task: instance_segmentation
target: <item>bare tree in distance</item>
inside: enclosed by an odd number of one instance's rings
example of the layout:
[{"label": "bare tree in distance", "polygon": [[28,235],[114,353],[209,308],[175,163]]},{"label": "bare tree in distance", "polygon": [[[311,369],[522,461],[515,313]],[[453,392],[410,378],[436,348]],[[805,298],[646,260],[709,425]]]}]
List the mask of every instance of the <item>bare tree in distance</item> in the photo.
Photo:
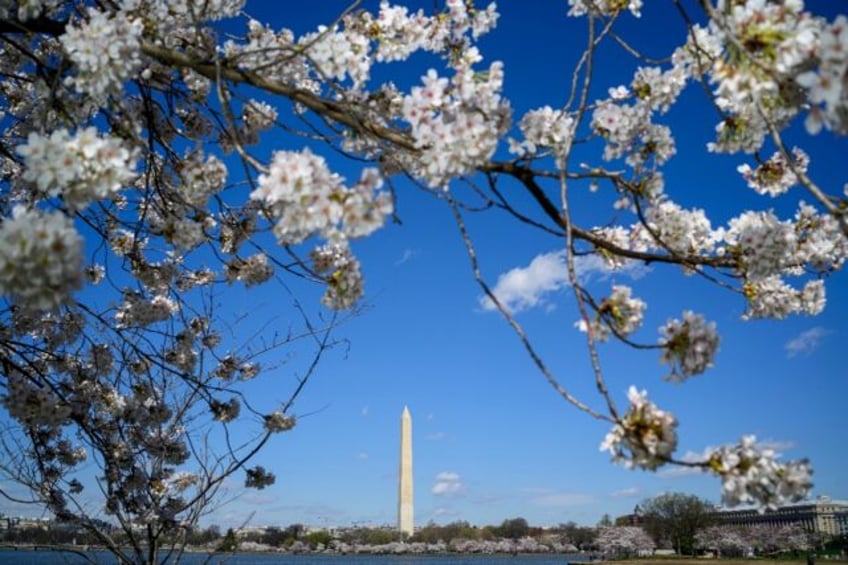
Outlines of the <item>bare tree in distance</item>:
[{"label": "bare tree in distance", "polygon": [[679,555],[689,554],[693,556],[697,546],[696,537],[700,531],[712,525],[715,521],[713,517],[714,507],[709,501],[703,500],[695,496],[682,493],[665,493],[644,501],[640,505],[641,512],[640,517],[641,525],[659,547],[670,547]]}]

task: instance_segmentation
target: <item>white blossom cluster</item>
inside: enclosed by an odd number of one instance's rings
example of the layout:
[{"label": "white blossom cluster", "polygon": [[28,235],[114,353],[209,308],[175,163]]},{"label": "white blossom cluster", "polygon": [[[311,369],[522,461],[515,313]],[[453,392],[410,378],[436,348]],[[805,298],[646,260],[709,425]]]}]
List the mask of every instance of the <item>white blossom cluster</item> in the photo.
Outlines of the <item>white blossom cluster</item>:
[{"label": "white blossom cluster", "polygon": [[240,132],[242,143],[256,143],[258,140],[258,134],[274,125],[277,119],[278,115],[277,109],[265,102],[254,100],[250,100],[244,105],[240,122],[242,126]]},{"label": "white blossom cluster", "polygon": [[5,218],[0,225],[0,295],[9,296],[18,304],[26,308],[45,311],[53,309],[68,299],[71,293],[82,284],[82,262],[83,240],[68,217],[59,212],[46,212],[35,209],[29,211],[22,206],[15,206],[11,218]]},{"label": "white blossom cluster", "polygon": [[185,373],[192,373],[196,369],[198,362],[198,351],[196,347],[200,333],[197,328],[189,326],[184,329],[173,337],[171,347],[166,349],[163,356],[163,360],[168,364]]},{"label": "white blossom cluster", "polygon": [[[243,43],[230,40],[223,45],[224,55],[245,70],[257,68],[277,78],[283,83],[310,91],[318,91],[318,83],[309,77],[309,66],[306,58],[293,56],[296,50],[296,38],[291,30],[285,29],[275,32],[252,18],[248,23],[247,43]],[[200,81],[200,89],[195,85],[195,91],[208,88],[206,79],[197,77],[193,82]]]},{"label": "white blossom cluster", "polygon": [[618,555],[638,555],[644,552],[653,550],[655,546],[655,542],[642,526],[602,526],[597,529],[597,535],[595,543],[604,554],[617,556]]},{"label": "white blossom cluster", "polygon": [[322,303],[329,308],[336,310],[350,309],[363,294],[363,279],[360,269],[360,263],[353,255],[348,245],[343,243],[332,242],[312,250],[311,257],[315,272],[322,275],[327,285],[327,289],[322,299]]},{"label": "white blossom cluster", "polygon": [[[493,28],[497,17],[493,4],[484,10],[469,10],[463,0],[447,0],[442,17],[428,17],[421,11],[411,15],[407,8],[382,2],[376,18],[366,11],[349,14],[333,27],[319,26],[317,30],[295,39],[291,31],[285,30],[275,33],[252,21],[247,46],[228,41],[225,47],[226,54],[245,68],[264,68],[282,77],[284,82],[313,90],[321,83],[350,81],[352,91],[360,91],[369,80],[372,63],[402,60],[419,50],[445,54],[450,57],[465,50],[460,47],[465,35],[470,33],[475,38]],[[279,58],[281,52],[299,55]]]},{"label": "white blossom cluster", "polygon": [[316,32],[307,34],[300,38],[298,44],[307,55],[319,76],[324,80],[333,79],[341,82],[350,77],[354,90],[359,88],[369,79],[371,66],[370,39],[363,33],[357,33],[356,28],[346,27],[344,32],[340,32],[339,27],[329,28],[320,25]]},{"label": "white blossom cluster", "polygon": [[569,9],[568,16],[582,16],[590,13],[593,14],[607,16],[614,16],[626,8],[629,12],[636,17],[641,17],[642,0],[568,0]]},{"label": "white blossom cluster", "polygon": [[119,305],[115,317],[116,326],[120,328],[135,327],[145,327],[171,318],[179,309],[179,305],[172,299],[164,295],[156,295],[149,299],[145,298],[143,294],[135,290],[125,288],[123,302]]},{"label": "white blossom cluster", "polygon": [[742,290],[748,301],[748,309],[743,318],[784,318],[789,315],[801,313],[815,315],[822,311],[826,302],[823,280],[809,280],[798,290],[784,280],[784,275],[801,275],[805,264],[825,272],[842,267],[848,242],[834,217],[820,214],[803,202],[794,222],[778,220],[771,212],[745,212],[733,219],[724,234],[725,247],[718,251],[734,254],[737,258],[740,272],[746,277]]},{"label": "white blossom cluster", "polygon": [[811,315],[816,315],[822,312],[826,303],[824,281],[820,280],[807,281],[801,289],[797,289],[789,285],[777,274],[754,281],[748,282],[743,286],[743,291],[748,301],[748,309],[743,316],[744,319],[771,318],[776,319],[782,319],[790,315],[801,313]]},{"label": "white blossom cluster", "polygon": [[210,269],[202,268],[197,270],[188,270],[180,273],[176,281],[176,286],[179,291],[185,292],[197,287],[207,286],[213,283],[215,279],[215,273]]},{"label": "white blossom cluster", "polygon": [[371,24],[376,29],[377,45],[375,56],[375,60],[382,62],[401,61],[406,59],[414,52],[422,48],[428,40],[431,19],[424,14],[423,10],[417,11],[414,15],[410,15],[408,7],[400,5],[393,5],[386,1],[382,1],[377,16]]},{"label": "white blossom cluster", "polygon": [[185,185],[169,186],[163,187],[152,194],[141,206],[150,234],[161,236],[179,250],[190,251],[207,240],[207,234],[216,227],[216,219],[206,210],[206,200],[220,189],[226,179],[226,169],[216,157],[209,157],[204,163],[200,157],[188,159],[180,172],[185,180]]},{"label": "white blossom cluster", "polygon": [[189,449],[185,440],[185,430],[180,424],[173,424],[154,429],[147,429],[145,435],[139,437],[140,443],[151,456],[158,458],[168,465],[179,465],[185,463],[190,455]]},{"label": "white blossom cluster", "polygon": [[71,209],[83,209],[91,202],[106,198],[128,184],[134,177],[134,153],[125,147],[121,139],[109,135],[101,136],[93,126],[77,131],[73,136],[64,128],[56,129],[48,136],[33,132],[28,135],[27,143],[18,147],[17,152],[24,157],[25,168],[22,178],[26,181],[33,183],[40,193],[51,197],[60,196]]},{"label": "white blossom cluster", "polygon": [[164,22],[182,25],[193,22],[219,20],[237,15],[244,8],[245,0],[205,0],[201,3],[190,0],[121,0],[121,9],[128,12],[137,12],[144,13],[149,19],[157,19],[150,24],[162,26]]},{"label": "white blossom cluster", "polygon": [[50,14],[63,4],[63,0],[19,0],[16,2],[6,2],[0,3],[0,14],[7,10],[11,10],[17,3],[17,17],[22,21],[26,21],[37,17],[43,14]]},{"label": "white blossom cluster", "polygon": [[165,480],[164,483],[169,493],[180,493],[199,483],[199,478],[197,474],[184,471],[179,471],[174,473]]},{"label": "white blossom cluster", "polygon": [[382,225],[386,216],[392,212],[392,202],[389,194],[379,191],[383,181],[376,169],[364,169],[360,182],[351,188],[345,187],[340,176],[330,171],[324,159],[307,148],[300,152],[278,151],[274,153],[268,172],[259,176],[257,189],[251,193],[250,198],[264,202],[277,222],[274,227],[274,232],[280,242],[286,245],[299,243],[316,234],[326,239],[357,237],[367,235]]},{"label": "white blossom cluster", "polygon": [[[798,0],[777,3],[763,0],[750,0],[743,2],[719,1],[713,14],[719,18],[712,21],[704,34],[713,36],[707,43],[719,42],[722,51],[712,59],[710,78],[715,85],[715,102],[725,115],[716,128],[717,140],[709,145],[710,150],[724,152],[755,152],[761,148],[768,132],[768,124],[784,124],[799,111],[802,103],[801,97],[794,97],[786,84],[800,78],[800,84],[812,86],[816,79],[807,69],[815,64],[820,47],[824,21],[803,11],[803,2]],[[816,129],[820,114],[815,107],[808,120],[808,129]],[[814,92],[823,92],[813,87]]]},{"label": "white blossom cluster", "polygon": [[631,90],[639,104],[645,105],[654,111],[666,113],[675,102],[685,86],[691,74],[691,70],[682,58],[673,59],[673,66],[665,72],[659,67],[640,67],[634,74],[629,90],[624,90],[629,94]]},{"label": "white blossom cluster", "polygon": [[503,68],[499,62],[492,63],[486,73],[477,73],[470,68],[478,57],[473,53],[466,53],[467,63],[459,66],[450,80],[440,77],[433,68],[422,78],[423,86],[416,86],[403,100],[403,119],[409,123],[416,148],[420,150],[416,172],[432,187],[443,187],[452,178],[472,172],[492,156],[508,124],[510,112],[508,103],[500,94],[503,82]]},{"label": "white blossom cluster", "polygon": [[736,251],[743,271],[748,279],[755,281],[778,273],[792,262],[792,254],[796,246],[797,238],[793,224],[787,221],[781,221],[771,212],[758,212],[750,211],[730,220],[724,239],[729,246],[731,252]]},{"label": "white blossom cluster", "polygon": [[848,239],[838,220],[829,214],[823,214],[819,212],[811,205],[801,202],[795,216],[795,229],[797,236],[796,263],[805,263],[822,272],[830,272],[842,268],[848,255]]},{"label": "white blossom cluster", "polygon": [[273,268],[268,262],[267,254],[262,253],[257,253],[245,259],[236,257],[226,264],[224,272],[227,282],[241,281],[248,287],[264,283],[272,277],[274,272]]},{"label": "white blossom cluster", "polygon": [[74,343],[82,335],[86,323],[85,319],[79,312],[68,310],[60,314],[53,312],[44,313],[17,308],[12,317],[12,325],[13,331],[21,336],[28,335],[36,339],[43,340],[44,344],[51,350],[59,350],[63,347]]},{"label": "white blossom cluster", "polygon": [[805,71],[796,76],[797,83],[806,89],[809,101],[812,105],[805,123],[808,132],[816,134],[824,127],[844,134],[848,131],[848,89],[845,82],[845,77],[848,72],[848,17],[840,14],[820,32],[817,48],[818,69]]},{"label": "white blossom cluster", "polygon": [[104,100],[107,96],[120,93],[125,81],[133,77],[142,65],[140,44],[143,25],[141,19],[129,18],[122,12],[108,13],[92,8],[87,11],[87,19],[79,23],[75,22],[67,26],[65,33],[60,37],[63,47],[75,66],[76,74],[68,79],[68,83],[72,85],[79,91],[98,101]]},{"label": "white blossom cluster", "polygon": [[519,127],[525,139],[520,143],[511,140],[510,152],[523,156],[526,154],[533,155],[541,148],[550,148],[557,161],[558,167],[564,167],[566,154],[571,145],[572,138],[574,133],[574,119],[562,110],[555,110],[549,106],[545,106],[536,110],[531,110],[524,115],[519,123]]},{"label": "white blossom cluster", "polygon": [[[257,189],[251,193],[251,199],[264,203],[271,217],[276,219],[274,233],[283,245],[297,244],[316,234],[327,241],[326,245],[314,249],[311,254],[315,272],[322,276],[328,286],[323,302],[334,309],[350,308],[361,296],[363,289],[359,263],[353,256],[348,243],[348,239],[366,236],[381,226],[393,209],[390,194],[380,191],[383,182],[378,170],[371,168],[363,170],[360,181],[351,188],[344,186],[342,178],[330,171],[322,157],[315,155],[307,148],[300,152],[279,151],[274,153],[268,172],[259,176]],[[271,276],[270,267],[254,255],[255,260],[229,262],[227,273],[228,280],[236,279],[259,282]]]},{"label": "white blossom cluster", "polygon": [[737,169],[748,182],[748,186],[760,194],[767,194],[774,197],[786,192],[793,186],[798,183],[798,173],[806,173],[809,162],[809,157],[802,149],[794,148],[792,152],[792,163],[788,162],[783,152],[777,152],[770,158],[753,169],[747,164],[740,165]]},{"label": "white blossom cluster", "polygon": [[694,539],[697,547],[723,553],[743,552],[749,547],[756,547],[757,545],[750,542],[743,536],[741,528],[729,528],[726,526],[709,526],[698,531]]},{"label": "white blossom cluster", "polygon": [[179,177],[180,183],[178,187],[179,195],[188,206],[202,210],[206,209],[210,197],[218,192],[224,187],[227,177],[228,171],[224,163],[214,155],[204,156],[202,152],[196,151],[189,154],[180,161]]},{"label": "white blossom cluster", "polygon": [[659,165],[664,163],[677,152],[669,127],[652,123],[650,107],[644,104],[625,105],[608,101],[599,104],[594,111],[592,117],[592,129],[606,141],[604,160],[611,160],[625,157],[625,161],[632,167],[639,167],[651,161]]},{"label": "white blossom cluster", "polygon": [[800,522],[790,522],[780,527],[775,524],[760,523],[749,526],[711,526],[699,531],[695,537],[696,547],[720,552],[725,555],[740,554],[754,547],[759,549],[762,554],[775,554],[788,551],[808,551],[813,548],[814,538],[803,526]]},{"label": "white blossom cluster", "polygon": [[224,54],[244,69],[261,69],[278,77],[285,83],[310,91],[318,91],[321,84],[335,81],[339,83],[350,82],[350,91],[361,91],[370,77],[372,63],[404,60],[419,49],[441,54],[451,58],[457,58],[457,53],[474,52],[473,48],[466,44],[466,36],[478,37],[494,27],[497,18],[494,3],[482,10],[468,8],[463,0],[447,0],[444,13],[434,16],[425,16],[422,10],[410,15],[407,8],[382,2],[376,17],[365,11],[348,14],[334,27],[321,26],[315,31],[296,38],[290,30],[285,29],[274,32],[255,21],[251,21],[247,44],[229,41],[224,45]]},{"label": "white blossom cluster", "polygon": [[811,478],[812,470],[807,460],[802,460],[779,463],[773,450],[758,448],[755,435],[742,436],[739,443],[734,446],[724,446],[714,451],[709,457],[709,468],[721,477],[723,483],[722,490],[722,501],[729,506],[749,503],[772,508],[786,502],[795,502],[804,498],[812,486]]},{"label": "white blossom cluster", "polygon": [[94,344],[89,348],[88,359],[86,366],[87,372],[94,377],[105,377],[112,373],[115,367],[115,358],[110,347],[106,344],[101,343]]},{"label": "white blossom cluster", "polygon": [[382,1],[376,18],[365,15],[363,25],[370,30],[377,43],[374,59],[382,62],[406,60],[413,52],[421,50],[437,53],[448,51],[461,51],[469,46],[463,42],[465,36],[470,33],[475,39],[488,32],[495,27],[498,17],[495,4],[491,3],[484,9],[471,8],[464,0],[446,0],[444,13],[433,17],[426,16],[422,9],[411,15],[407,7],[393,5],[386,1]]},{"label": "white blossom cluster", "polygon": [[[627,249],[631,247],[630,238],[630,232],[622,226],[608,227],[597,227],[592,230],[593,235],[621,249]],[[598,252],[607,267],[614,270],[623,267],[627,262],[626,258],[599,248]]]},{"label": "white blossom cluster", "polygon": [[615,333],[618,337],[627,337],[641,327],[646,307],[646,303],[641,299],[633,297],[631,288],[624,285],[613,285],[611,294],[601,302],[597,309],[597,315],[588,326],[584,320],[578,321],[577,326],[580,330],[585,332],[591,329],[592,337],[595,341],[604,342],[608,340],[611,334]]},{"label": "white blossom cluster", "polygon": [[238,380],[245,381],[255,378],[260,373],[260,364],[249,362],[233,354],[228,354],[219,360],[219,363],[211,373],[211,376],[224,381],[229,381],[237,378]]},{"label": "white blossom cluster", "polygon": [[676,49],[672,55],[673,66],[683,69],[686,74],[699,79],[704,79],[711,69],[714,62],[721,57],[724,47],[720,38],[711,31],[709,27],[705,27],[695,23],[690,28],[684,45]]},{"label": "white blossom cluster", "polygon": [[[653,122],[654,113],[666,113],[683,90],[692,74],[692,65],[687,57],[677,54],[684,50],[680,49],[675,54],[672,67],[665,71],[657,67],[641,67],[635,72],[629,87],[622,85],[609,89],[609,98],[597,102],[592,113],[591,126],[593,131],[606,142],[603,157],[606,161],[624,158],[626,163],[644,175],[668,161],[677,151],[671,131],[668,127]],[[662,191],[645,188],[643,196],[656,196]],[[627,104],[630,99],[633,103]]]},{"label": "white blossom cluster", "polygon": [[147,246],[147,242],[146,238],[139,238],[133,233],[124,229],[117,229],[110,232],[109,245],[111,250],[115,255],[120,257],[136,255],[139,251]]},{"label": "white blossom cluster", "polygon": [[712,366],[719,344],[719,336],[714,322],[707,323],[701,315],[686,310],[683,315],[683,320],[671,319],[660,329],[662,336],[659,342],[663,349],[660,362],[671,366],[671,372],[664,378],[679,383],[689,377],[700,374]]},{"label": "white blossom cluster", "polygon": [[66,439],[56,442],[56,448],[54,452],[56,460],[64,466],[72,467],[87,460],[88,454],[85,448],[81,446],[75,446]]},{"label": "white blossom cluster", "polygon": [[255,232],[257,223],[257,215],[251,202],[238,214],[229,213],[223,215],[221,219],[221,229],[219,238],[221,243],[221,248],[223,252],[231,254],[237,253],[242,244],[246,242]]},{"label": "white blossom cluster", "polygon": [[645,211],[645,217],[648,229],[638,223],[633,230],[633,246],[637,249],[650,249],[665,250],[684,256],[706,254],[712,252],[723,232],[717,232],[712,229],[711,224],[704,211],[700,209],[686,210],[671,200],[661,199]]},{"label": "white blossom cluster", "polygon": [[660,409],[648,400],[646,391],[638,391],[635,386],[631,386],[628,392],[629,408],[606,436],[600,447],[600,451],[610,451],[615,462],[621,462],[628,467],[638,467],[650,470],[654,470],[668,461],[677,447],[676,419],[671,414]]},{"label": "white blossom cluster", "polygon": [[36,383],[18,370],[12,370],[7,374],[6,393],[2,399],[4,407],[8,410],[9,415],[25,426],[30,428],[60,426],[66,423],[71,414],[69,405],[52,391],[45,383]]},{"label": "white blossom cluster", "polygon": [[226,423],[236,420],[240,413],[241,405],[237,398],[235,397],[226,402],[217,401],[213,399],[210,403],[210,409],[215,420]]},{"label": "white blossom cluster", "polygon": [[270,414],[269,414],[264,417],[264,426],[267,431],[271,433],[277,433],[287,431],[293,428],[296,424],[296,418],[292,416],[289,416],[278,410]]},{"label": "white blossom cluster", "polygon": [[[441,105],[430,104],[426,96],[432,89],[417,87],[404,99],[401,116],[412,125],[412,135],[421,154],[402,157],[413,161],[411,167],[432,186],[442,186],[449,178],[469,172],[493,154],[499,136],[507,125],[508,107],[501,99],[502,70],[499,63],[494,63],[487,72],[475,72],[470,67],[482,58],[470,42],[495,26],[497,15],[493,4],[482,10],[470,7],[462,0],[449,0],[442,14],[430,17],[382,2],[376,18],[365,11],[347,14],[336,27],[319,29],[298,39],[288,29],[275,33],[252,21],[246,45],[229,40],[224,47],[225,55],[244,69],[259,68],[298,88],[318,92],[320,83],[352,81],[349,94],[360,92],[368,79],[372,62],[402,60],[416,51],[423,50],[443,55],[456,72],[447,91],[448,81],[437,81]],[[446,150],[454,151],[452,155],[445,155]],[[426,89],[424,98],[418,95]]]},{"label": "white blossom cluster", "polygon": [[[703,209],[686,210],[662,195],[642,213],[646,224],[636,223],[628,229],[622,226],[597,228],[592,232],[619,247],[639,251],[651,250],[666,251],[681,258],[712,255],[733,258],[736,272],[743,278],[742,292],[749,301],[745,319],[767,317],[780,318],[799,313],[817,315],[825,306],[825,289],[822,281],[804,281],[800,290],[790,286],[784,278],[805,275],[805,266],[821,273],[828,273],[843,267],[848,249],[848,241],[836,218],[802,202],[793,220],[781,220],[772,212],[746,211],[731,219],[727,227],[713,228]],[[606,251],[598,250],[605,261],[615,264]]]}]

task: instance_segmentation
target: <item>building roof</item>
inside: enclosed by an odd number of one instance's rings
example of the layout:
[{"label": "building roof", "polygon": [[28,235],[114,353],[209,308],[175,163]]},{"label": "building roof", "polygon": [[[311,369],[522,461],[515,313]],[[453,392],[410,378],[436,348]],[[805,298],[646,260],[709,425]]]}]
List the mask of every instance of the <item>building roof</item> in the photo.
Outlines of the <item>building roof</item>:
[{"label": "building roof", "polygon": [[[835,499],[825,496],[820,496],[815,499],[806,499],[801,501],[784,503],[773,509],[765,509],[766,512],[778,510],[786,508],[799,508],[809,506],[823,506],[823,505],[844,507],[848,511],[848,500]],[[719,505],[714,509],[719,512],[754,511],[760,510],[760,507],[752,505],[742,505],[731,507],[724,507]]]}]

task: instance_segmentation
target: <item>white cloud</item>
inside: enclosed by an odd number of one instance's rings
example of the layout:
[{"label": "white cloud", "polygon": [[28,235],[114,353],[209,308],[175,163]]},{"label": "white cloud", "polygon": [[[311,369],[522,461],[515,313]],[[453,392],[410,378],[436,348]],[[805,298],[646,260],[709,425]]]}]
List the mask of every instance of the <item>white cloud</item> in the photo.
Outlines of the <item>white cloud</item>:
[{"label": "white cloud", "polygon": [[417,255],[417,251],[408,248],[403,251],[402,255],[395,263],[395,265],[398,266],[406,263],[412,259]]},{"label": "white cloud", "polygon": [[[539,255],[534,258],[527,267],[517,267],[499,276],[493,292],[500,302],[510,311],[517,312],[536,306],[543,300],[544,296],[562,288],[567,280],[567,272],[561,251]],[[487,310],[495,310],[494,303],[487,297],[482,297],[481,306]]]},{"label": "white cloud", "polygon": [[437,433],[430,434],[426,436],[426,439],[432,441],[441,441],[446,439],[447,438],[447,434],[443,432],[435,432]]},{"label": "white cloud", "polygon": [[[556,251],[538,255],[525,267],[516,267],[500,275],[492,291],[498,299],[510,312],[515,313],[542,305],[550,310],[552,305],[546,301],[547,296],[568,286],[568,275],[564,251]],[[617,269],[610,268],[599,255],[586,255],[574,257],[577,276],[584,284],[595,277],[602,280],[614,274],[623,275],[637,280],[650,269],[637,261],[629,261]],[[487,297],[480,297],[480,306],[485,310],[496,310],[494,303]]]},{"label": "white cloud", "polygon": [[435,483],[431,490],[432,494],[439,496],[460,496],[465,494],[465,487],[461,481],[459,474],[452,472],[442,472],[437,474]]},{"label": "white cloud", "polygon": [[787,357],[791,358],[800,354],[809,355],[819,347],[821,340],[832,332],[821,326],[817,326],[803,332],[793,339],[789,340],[784,347],[787,353]]},{"label": "white cloud", "polygon": [[247,504],[251,506],[266,506],[278,503],[279,499],[276,495],[264,493],[252,492],[248,491],[240,496],[239,502]]},{"label": "white cloud", "polygon": [[678,466],[670,466],[661,470],[656,475],[663,478],[677,478],[698,475],[703,473],[702,468],[692,467]]},{"label": "white cloud", "polygon": [[361,416],[366,417],[369,415],[370,411],[369,407],[368,406],[364,406],[361,410]]},{"label": "white cloud", "polygon": [[362,451],[357,454],[357,458],[360,460],[366,460],[369,458],[369,454],[367,452],[363,451]]},{"label": "white cloud", "polygon": [[784,452],[793,449],[797,444],[791,440],[783,440],[765,439],[757,443],[761,449],[770,449],[774,451],[777,456],[782,456]]},{"label": "white cloud", "polygon": [[618,498],[627,498],[639,496],[641,492],[639,488],[635,487],[631,487],[613,491],[610,495],[611,497]]},{"label": "white cloud", "polygon": [[445,507],[438,507],[433,510],[432,515],[435,517],[454,517],[462,515],[460,512],[454,509],[449,508]]},{"label": "white cloud", "polygon": [[[657,476],[665,478],[677,478],[702,474],[704,471],[699,467],[692,467],[676,465],[667,465],[666,467],[657,472]],[[687,451],[680,460],[687,462],[696,462],[706,460],[717,448],[713,446],[708,446],[701,452]]]},{"label": "white cloud", "polygon": [[583,493],[565,492],[552,491],[538,494],[530,499],[531,503],[538,506],[551,507],[572,507],[592,504],[596,502],[596,498],[592,495]]}]

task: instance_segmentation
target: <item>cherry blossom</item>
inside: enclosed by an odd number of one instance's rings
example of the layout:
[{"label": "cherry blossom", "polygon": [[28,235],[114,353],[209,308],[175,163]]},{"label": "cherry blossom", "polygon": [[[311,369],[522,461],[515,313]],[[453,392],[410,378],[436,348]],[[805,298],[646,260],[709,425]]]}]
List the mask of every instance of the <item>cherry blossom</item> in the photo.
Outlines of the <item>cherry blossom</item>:
[{"label": "cherry blossom", "polygon": [[768,194],[773,197],[784,193],[799,182],[796,171],[806,174],[809,158],[805,152],[797,147],[793,151],[791,166],[787,161],[783,153],[776,153],[770,158],[753,169],[747,164],[740,165],[737,169],[748,182],[749,187],[761,194]]},{"label": "cherry blossom", "polygon": [[265,417],[265,428],[272,433],[276,433],[290,430],[296,425],[296,419],[290,416],[285,416],[280,410],[266,416]]},{"label": "cherry blossom", "polygon": [[12,217],[4,220],[0,227],[0,293],[11,297],[22,306],[39,310],[51,310],[69,298],[72,291],[76,290],[82,284],[82,255],[83,241],[70,219],[58,212],[44,212],[37,210],[28,210],[19,205],[14,208]]},{"label": "cherry blossom", "polygon": [[626,8],[635,16],[639,18],[643,0],[569,0],[569,10],[568,14],[571,16],[582,16],[591,13],[595,13],[603,15],[614,15]]},{"label": "cherry blossom", "polygon": [[600,447],[600,451],[609,451],[613,456],[613,461],[621,462],[628,467],[637,467],[653,470],[667,462],[677,448],[677,421],[672,415],[660,409],[648,400],[646,391],[638,391],[635,386],[631,386],[628,392],[629,408],[606,436]]},{"label": "cherry blossom", "polygon": [[132,77],[141,66],[140,49],[140,40],[143,24],[139,19],[127,18],[123,12],[107,13],[93,8],[88,11],[86,20],[77,25],[70,25],[61,39],[64,48],[75,65],[78,73],[67,80],[79,91],[99,100],[108,95],[120,93],[123,82]]},{"label": "cherry blossom", "polygon": [[691,376],[700,374],[713,365],[715,354],[718,348],[719,340],[715,323],[706,323],[703,317],[690,311],[686,311],[683,315],[683,320],[671,319],[660,330],[663,337],[659,340],[663,350],[661,358],[662,363],[671,365],[671,372],[665,377],[669,380],[679,382]]},{"label": "cherry blossom", "polygon": [[524,135],[525,141],[513,147],[512,151],[523,155],[524,153],[535,154],[540,147],[549,147],[557,158],[558,163],[564,164],[565,154],[570,146],[573,135],[573,119],[563,112],[558,110],[553,110],[549,105],[537,110],[530,111],[520,120],[519,127]]},{"label": "cherry blossom", "polygon": [[392,210],[391,200],[386,194],[377,192],[382,183],[379,173],[373,169],[364,170],[360,183],[350,189],[343,185],[341,177],[329,171],[324,159],[306,150],[300,153],[288,152],[276,152],[267,174],[260,175],[258,181],[259,186],[251,195],[252,199],[261,200],[270,206],[271,213],[279,219],[273,230],[282,244],[299,243],[316,233],[329,240],[339,234],[349,237],[365,236],[381,226],[385,218]]},{"label": "cherry blossom", "polygon": [[801,72],[795,78],[798,84],[808,90],[809,101],[813,104],[805,122],[806,128],[810,133],[815,134],[825,127],[842,133],[846,132],[845,108],[848,103],[848,92],[846,91],[844,77],[848,68],[848,16],[839,15],[821,30],[817,47],[818,69]]},{"label": "cherry blossom", "polygon": [[796,501],[803,498],[811,486],[811,469],[807,460],[791,461],[783,464],[777,461],[773,450],[757,448],[756,436],[743,436],[737,445],[720,448],[710,455],[709,464],[711,470],[721,476],[723,482],[722,493],[722,501],[729,506],[750,503],[774,507],[783,501]]},{"label": "cherry blossom", "polygon": [[611,295],[602,301],[597,310],[597,317],[588,325],[583,321],[578,322],[578,326],[581,331],[588,331],[590,327],[594,339],[600,342],[607,341],[613,332],[620,337],[626,337],[635,331],[641,326],[646,305],[643,300],[631,296],[632,288],[622,285],[613,285]]}]

